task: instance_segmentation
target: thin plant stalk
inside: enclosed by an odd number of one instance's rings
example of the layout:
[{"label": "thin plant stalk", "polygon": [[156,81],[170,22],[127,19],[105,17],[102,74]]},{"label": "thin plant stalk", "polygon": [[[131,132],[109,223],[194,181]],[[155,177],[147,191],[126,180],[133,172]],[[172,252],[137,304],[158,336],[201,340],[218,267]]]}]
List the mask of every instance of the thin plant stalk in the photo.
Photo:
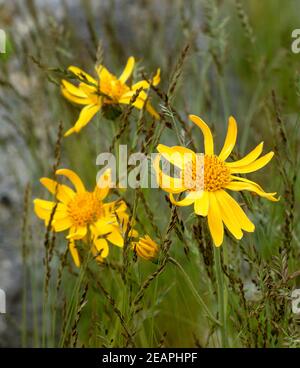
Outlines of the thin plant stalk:
[{"label": "thin plant stalk", "polygon": [[200,305],[202,306],[206,313],[209,319],[216,324],[220,326],[220,321],[217,320],[210,311],[206,304],[196,289],[193,283],[188,275],[183,268],[176,260],[171,257],[170,256],[169,261],[179,269],[183,275],[193,294],[196,298]]},{"label": "thin plant stalk", "polygon": [[221,265],[221,251],[220,247],[214,247],[214,256],[215,268],[217,284],[218,307],[219,313],[219,317],[221,324],[220,328],[221,330],[221,343],[223,348],[229,347],[228,346],[228,340],[226,315],[225,296],[225,287],[223,273]]}]

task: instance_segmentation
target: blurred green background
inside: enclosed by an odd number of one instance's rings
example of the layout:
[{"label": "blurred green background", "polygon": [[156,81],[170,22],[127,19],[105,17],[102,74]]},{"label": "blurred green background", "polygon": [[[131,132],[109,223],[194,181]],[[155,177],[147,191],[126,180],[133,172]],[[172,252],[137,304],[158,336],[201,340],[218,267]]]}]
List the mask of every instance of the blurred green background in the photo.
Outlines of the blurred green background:
[{"label": "blurred green background", "polygon": [[[245,154],[261,141],[265,142],[265,152],[275,150],[276,156],[267,168],[250,176],[268,191],[278,191],[282,200],[276,205],[246,194],[242,199],[252,211],[251,218],[258,228],[254,234],[246,234],[240,243],[227,238],[225,261],[232,278],[228,277],[228,318],[230,322],[230,339],[232,346],[297,346],[299,325],[290,308],[290,291],[297,286],[297,277],[289,278],[299,267],[299,191],[296,178],[298,170],[299,67],[300,55],[291,51],[291,32],[300,26],[298,1],[183,0],[37,1],[18,1],[0,2],[0,27],[7,33],[7,53],[0,55],[0,115],[1,119],[0,212],[0,287],[7,291],[8,313],[0,318],[0,346],[57,346],[62,342],[59,326],[63,325],[65,302],[77,285],[79,299],[82,286],[76,284],[79,277],[69,258],[64,271],[61,292],[55,295],[57,273],[66,244],[63,236],[57,236],[55,256],[50,267],[53,273],[47,302],[42,291],[44,274],[43,259],[43,242],[45,230],[33,213],[32,198],[46,195],[38,181],[41,176],[49,176],[55,161],[55,147],[60,121],[64,131],[70,128],[78,116],[79,108],[70,104],[60,94],[59,83],[69,65],[75,65],[92,74],[100,44],[104,66],[117,75],[122,71],[128,57],[133,55],[138,62],[134,74],[135,80],[152,75],[160,66],[162,79],[158,89],[167,92],[185,47],[189,44],[189,50],[180,67],[180,74],[172,103],[201,153],[202,149],[202,136],[186,118],[191,113],[201,116],[213,129],[217,147],[221,148],[226,133],[228,116],[233,115],[237,120],[239,129],[236,156]],[[136,346],[169,347],[220,346],[217,329],[210,324],[179,269],[170,264],[149,287],[143,299],[141,312],[132,319],[125,305],[158,265],[139,261],[131,264],[132,286],[123,285],[119,274],[110,267],[101,267],[101,277],[105,286],[127,318],[126,322],[136,333],[134,338]],[[182,266],[212,311],[216,311],[213,266],[210,262],[211,246],[204,223],[190,215],[191,209],[179,209],[176,226],[171,235],[171,254]],[[99,115],[81,133],[62,140],[60,167],[68,167],[77,172],[89,187],[93,188],[97,171],[96,156],[110,148],[113,138],[119,130],[118,121],[110,121]],[[111,306],[102,294],[90,288],[88,302],[81,316],[78,346],[125,346],[122,327]],[[150,220],[145,206],[140,201],[137,209],[139,232],[146,231],[159,242],[155,227],[164,235],[172,214],[163,192],[159,190],[143,190],[142,194],[154,218]],[[131,144],[137,128],[138,112],[133,112],[129,126],[118,143]],[[136,150],[144,146],[151,127],[151,119],[145,115]],[[159,142],[171,145],[178,144],[175,131],[165,126]],[[122,194],[130,204],[134,203],[136,193],[130,189]],[[159,112],[162,100],[151,90],[153,104]],[[118,249],[112,249],[112,262],[122,262]],[[196,232],[204,230],[202,245]],[[48,331],[43,343],[43,328]],[[180,231],[180,220],[184,225]]]}]

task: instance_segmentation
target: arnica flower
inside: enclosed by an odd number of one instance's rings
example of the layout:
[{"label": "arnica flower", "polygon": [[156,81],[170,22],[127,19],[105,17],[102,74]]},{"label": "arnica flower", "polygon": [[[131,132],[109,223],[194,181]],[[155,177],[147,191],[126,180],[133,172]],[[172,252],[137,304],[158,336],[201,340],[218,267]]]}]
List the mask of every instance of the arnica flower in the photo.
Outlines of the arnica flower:
[{"label": "arnica flower", "polygon": [[[126,82],[133,72],[135,61],[134,57],[129,57],[125,68],[119,78],[112,74],[102,65],[96,66],[97,80],[76,66],[71,66],[67,69],[76,76],[80,82],[77,87],[66,80],[62,80],[61,85],[62,95],[73,103],[84,106],[75,125],[65,133],[65,137],[75,132],[78,133],[83,127],[89,123],[94,116],[102,107],[109,106],[118,106],[124,104],[130,104],[132,98],[136,95],[137,91],[142,88],[132,105],[138,109],[143,109],[146,103],[145,109],[155,118],[159,120],[159,116],[148,100],[147,94],[143,89],[148,90],[150,87],[149,82],[142,80],[134,84],[130,87]],[[152,86],[156,86],[160,81],[160,69],[158,69],[156,74],[151,81]]]},{"label": "arnica flower", "polygon": [[146,260],[151,260],[156,258],[158,253],[159,249],[158,245],[147,235],[144,236],[146,237],[140,237],[138,242],[134,242],[133,241],[132,246],[137,255],[142,258]]},{"label": "arnica flower", "polygon": [[[69,232],[66,238],[69,240],[69,248],[76,266],[80,266],[80,257],[74,241],[82,239],[85,243],[90,242],[92,245],[92,251],[96,259],[100,261],[107,257],[109,252],[108,241],[113,244],[119,247],[123,247],[124,243],[124,237],[129,221],[129,216],[126,212],[127,206],[123,201],[117,201],[104,203],[103,201],[109,193],[109,189],[111,178],[110,170],[106,170],[99,180],[93,192],[87,191],[78,175],[74,172],[68,169],[61,169],[56,171],[56,175],[62,175],[68,178],[74,186],[75,191],[67,186],[45,177],[40,179],[41,183],[56,197],[57,202],[40,199],[34,199],[34,207],[36,215],[44,221],[47,227],[51,219],[51,226],[55,232],[59,232],[68,230]],[[137,236],[136,232],[133,230],[130,235]]]},{"label": "arnica flower", "polygon": [[[202,216],[208,217],[208,224],[215,246],[221,246],[224,236],[224,224],[231,234],[237,239],[243,238],[243,231],[253,232],[256,228],[233,197],[227,193],[227,189],[238,192],[245,190],[256,194],[271,201],[278,201],[275,197],[276,193],[266,193],[257,183],[237,175],[249,173],[256,171],[267,165],[272,158],[274,153],[270,152],[260,157],[263,147],[263,142],[240,160],[230,162],[226,161],[235,146],[237,135],[237,125],[235,119],[231,116],[228,122],[228,130],[224,145],[219,155],[215,155],[213,137],[210,129],[204,121],[195,115],[189,115],[190,120],[200,128],[204,136],[205,153],[202,157],[202,170],[199,171],[198,159],[199,155],[187,148],[179,146],[169,147],[159,144],[157,148],[160,154],[155,160],[154,165],[160,186],[166,191],[170,193],[170,199],[173,204],[179,206],[188,206],[193,204],[195,213]],[[165,174],[160,168],[161,155],[180,171],[179,177],[172,177]],[[174,194],[187,194],[182,200],[175,199]],[[184,179],[185,174],[188,180]]]}]

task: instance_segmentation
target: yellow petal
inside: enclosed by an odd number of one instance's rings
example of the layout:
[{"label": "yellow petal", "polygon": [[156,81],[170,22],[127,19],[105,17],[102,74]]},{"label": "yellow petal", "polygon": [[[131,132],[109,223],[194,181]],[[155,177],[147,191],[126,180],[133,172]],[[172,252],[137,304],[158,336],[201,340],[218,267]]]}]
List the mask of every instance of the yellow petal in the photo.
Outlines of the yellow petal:
[{"label": "yellow petal", "polygon": [[156,172],[156,176],[158,183],[161,188],[167,192],[172,193],[179,193],[185,190],[183,186],[183,182],[181,178],[177,178],[171,177],[167,175],[160,169],[159,165],[160,159],[160,155],[157,155],[154,161],[153,165]]},{"label": "yellow petal", "polygon": [[233,181],[229,183],[226,187],[227,189],[235,191],[241,191],[245,190],[248,191],[253,192],[264,198],[267,198],[268,200],[276,202],[278,199],[274,197],[277,193],[276,192],[270,193],[265,192],[259,185],[254,182],[251,181],[246,179],[237,177],[232,177],[238,180],[240,179],[244,179],[245,180],[237,181]]},{"label": "yellow petal", "polygon": [[87,81],[92,84],[97,85],[97,81],[91,76],[78,67],[74,66],[71,66],[67,69],[74,74],[83,82]]},{"label": "yellow petal", "polygon": [[160,68],[158,68],[156,74],[153,79],[152,81],[152,85],[155,86],[157,86],[160,82],[160,75],[161,71]]},{"label": "yellow petal", "polygon": [[[139,95],[138,96],[135,100],[132,105],[138,109],[143,109],[146,102],[146,109],[155,119],[159,120],[160,118],[159,114],[156,111],[147,99],[148,98],[147,94],[143,91],[140,91]],[[121,104],[130,104],[131,102],[132,97],[136,94],[136,91],[132,91],[127,92],[123,95],[121,97],[118,101]]]},{"label": "yellow petal", "polygon": [[[151,88],[150,87],[150,83],[147,81],[145,79],[134,84],[131,88],[132,90],[136,90],[140,88],[147,89]],[[157,69],[156,75],[154,77],[151,84],[154,86],[158,85],[160,82],[160,69]]]},{"label": "yellow petal", "polygon": [[218,247],[222,244],[224,236],[224,230],[221,213],[219,207],[218,203],[213,192],[209,192],[209,202],[208,219],[208,223],[209,229],[213,239],[213,241],[216,247]]},{"label": "yellow petal", "polygon": [[97,221],[97,222],[90,226],[92,232],[95,237],[106,235],[110,233],[114,230],[114,226],[118,225],[118,224],[116,219],[114,215],[113,217],[109,217],[103,218]]},{"label": "yellow petal", "polygon": [[[136,108],[142,109],[148,97],[146,93],[144,91],[140,91],[136,98],[135,96],[135,101],[133,104],[133,106],[138,107]],[[128,104],[130,104],[132,97],[136,95],[137,92],[133,90],[129,90],[122,95],[119,100],[119,103]]]},{"label": "yellow petal", "polygon": [[122,83],[125,83],[132,73],[134,68],[135,60],[133,56],[129,57],[126,65],[119,79]]},{"label": "yellow petal", "polygon": [[186,147],[180,146],[173,146],[169,148],[174,152],[178,152],[184,156],[185,155],[187,155],[187,161],[190,161],[190,158],[195,159],[196,155],[195,152],[190,149]]},{"label": "yellow petal", "polygon": [[204,138],[205,153],[208,155],[213,155],[214,153],[214,148],[213,137],[210,129],[208,126],[202,119],[195,115],[189,115],[189,119],[197,125],[201,130],[203,134]]},{"label": "yellow petal", "polygon": [[237,136],[237,125],[236,120],[231,115],[229,118],[228,125],[228,129],[224,145],[219,155],[219,158],[223,161],[225,161],[231,153],[235,145]]},{"label": "yellow petal", "polygon": [[68,237],[67,235],[67,239],[76,240],[82,239],[86,236],[87,232],[87,226],[79,226],[75,228],[71,228]]},{"label": "yellow petal", "polygon": [[230,206],[227,206],[227,201],[223,199],[225,191],[221,190],[219,191],[214,192],[218,203],[222,219],[222,220],[227,228],[233,235],[236,239],[240,239],[243,237],[243,233],[241,229],[241,225],[239,224],[238,219],[235,215]]},{"label": "yellow petal", "polygon": [[60,232],[65,230],[71,227],[72,226],[72,222],[69,216],[66,217],[61,219],[59,219],[55,218],[52,225],[53,225],[53,227],[56,232]]},{"label": "yellow petal", "polygon": [[159,144],[156,149],[164,158],[172,164],[181,169],[182,171],[184,168],[186,163],[194,159],[195,155],[196,154],[192,151],[186,148],[182,147],[178,148],[177,146],[173,147],[169,147],[162,144]]},{"label": "yellow petal", "polygon": [[118,229],[114,231],[107,236],[107,240],[108,240],[113,244],[119,247],[123,247],[124,245],[124,240],[122,236],[118,230]]},{"label": "yellow petal", "polygon": [[185,198],[179,201],[176,201],[172,193],[170,193],[170,200],[174,205],[181,206],[188,206],[194,203],[196,200],[201,198],[203,194],[202,190],[201,192],[198,192],[194,191],[188,193]]},{"label": "yellow petal", "polygon": [[77,267],[80,267],[80,261],[79,254],[76,247],[75,242],[71,240],[69,243],[69,250],[73,259],[74,262]]},{"label": "yellow petal", "polygon": [[62,93],[65,98],[74,103],[83,105],[87,105],[92,103],[92,102],[89,98],[85,97],[84,98],[75,96],[69,93],[67,89],[63,87],[62,86],[61,91]]},{"label": "yellow petal", "polygon": [[249,219],[238,203],[225,191],[222,191],[222,203],[224,203],[224,208],[226,208],[230,209],[232,215],[236,218],[242,229],[248,232],[252,232],[256,229],[254,225]]},{"label": "yellow petal", "polygon": [[260,155],[262,153],[263,147],[263,143],[265,142],[261,142],[256,148],[251,151],[251,152],[241,159],[237,161],[231,162],[226,162],[226,166],[230,167],[239,167],[247,165],[251,163],[257,159]]},{"label": "yellow petal", "polygon": [[101,79],[106,78],[111,78],[112,76],[112,75],[108,70],[108,69],[101,64],[100,64],[95,67],[97,68],[95,68],[99,79],[101,82]]},{"label": "yellow petal", "polygon": [[274,154],[272,151],[267,154],[263,156],[249,164],[248,165],[231,168],[230,169],[232,173],[248,173],[256,171],[267,165],[272,158]]},{"label": "yellow petal", "polygon": [[145,89],[149,89],[150,85],[149,84],[146,80],[142,80],[132,85],[131,89],[135,91],[138,89],[142,88]]},{"label": "yellow petal", "polygon": [[41,184],[44,186],[53,194],[55,195],[57,199],[64,203],[68,203],[75,195],[74,191],[70,188],[65,185],[60,184],[53,180],[45,177],[40,179]]},{"label": "yellow petal", "polygon": [[198,215],[205,216],[203,217],[207,216],[209,207],[209,196],[208,192],[203,192],[203,194],[200,199],[197,199],[194,204],[194,209],[196,214]]},{"label": "yellow petal", "polygon": [[74,103],[86,105],[92,103],[92,102],[88,97],[88,96],[84,91],[84,90],[75,86],[66,80],[62,80],[61,83],[61,90],[63,95],[69,100]]},{"label": "yellow petal", "polygon": [[79,88],[75,86],[71,83],[66,80],[62,80],[61,83],[63,88],[67,90],[67,92],[75,97],[81,98],[81,99],[89,97],[84,92]]},{"label": "yellow petal", "polygon": [[62,175],[67,177],[71,182],[74,186],[78,194],[86,191],[84,186],[81,180],[77,174],[73,171],[68,169],[60,169],[56,171],[56,175]]},{"label": "yellow petal", "polygon": [[81,111],[78,119],[74,126],[65,133],[64,136],[68,136],[73,133],[77,133],[86,125],[87,125],[94,116],[100,109],[101,108],[101,104],[96,104],[98,105],[88,105],[84,107]]},{"label": "yellow petal", "polygon": [[[45,221],[46,225],[47,225],[51,215],[53,216],[53,220],[63,218],[67,216],[67,207],[61,203],[57,203],[40,199],[36,199],[32,202],[34,202],[34,210],[37,216],[41,219]],[[52,215],[53,210],[55,206],[55,213]]]},{"label": "yellow petal", "polygon": [[96,257],[97,261],[101,261],[108,256],[109,252],[109,249],[107,241],[104,239],[100,238],[94,240],[94,248],[95,248],[93,252]]},{"label": "yellow petal", "polygon": [[111,169],[107,169],[101,176],[97,182],[97,184],[94,191],[98,199],[101,201],[106,197],[109,192],[110,188],[111,180]]},{"label": "yellow petal", "polygon": [[147,101],[146,105],[146,109],[156,120],[160,120],[160,116],[157,112],[153,107],[149,101]]}]

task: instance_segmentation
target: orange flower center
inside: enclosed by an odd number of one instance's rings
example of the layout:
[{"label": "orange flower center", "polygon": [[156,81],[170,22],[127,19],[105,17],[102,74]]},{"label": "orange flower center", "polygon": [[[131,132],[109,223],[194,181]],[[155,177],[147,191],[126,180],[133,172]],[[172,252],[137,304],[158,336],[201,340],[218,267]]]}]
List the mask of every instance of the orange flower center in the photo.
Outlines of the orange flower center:
[{"label": "orange flower center", "polygon": [[228,167],[226,167],[225,163],[216,156],[214,155],[198,155],[196,160],[191,161],[188,163],[186,163],[181,175],[185,187],[192,191],[198,191],[203,190],[209,192],[213,192],[221,189],[225,187],[230,181],[230,171]]},{"label": "orange flower center", "polygon": [[211,192],[219,190],[225,187],[230,181],[230,169],[226,166],[224,162],[214,155],[210,156],[211,155],[204,155],[204,190]]},{"label": "orange flower center", "polygon": [[128,92],[130,90],[128,86],[127,86],[119,80],[113,75],[109,75],[111,76],[106,76],[101,78],[100,83],[100,89],[102,93],[110,97],[110,99],[106,99],[105,102],[108,103],[118,102],[124,93]]},{"label": "orange flower center", "polygon": [[103,212],[102,202],[98,200],[95,194],[89,192],[77,193],[73,200],[69,201],[68,208],[69,215],[72,219],[74,226],[84,226],[90,224],[94,222],[102,216]]}]

